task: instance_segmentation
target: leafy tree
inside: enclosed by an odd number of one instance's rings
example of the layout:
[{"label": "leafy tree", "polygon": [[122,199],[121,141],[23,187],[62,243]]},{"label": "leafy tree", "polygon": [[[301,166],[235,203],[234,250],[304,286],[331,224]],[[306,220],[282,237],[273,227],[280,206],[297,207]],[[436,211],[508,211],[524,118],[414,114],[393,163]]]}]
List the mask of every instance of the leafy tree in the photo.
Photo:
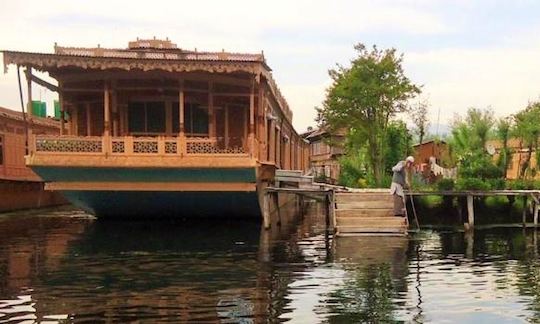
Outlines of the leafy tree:
[{"label": "leafy tree", "polygon": [[415,132],[419,139],[419,144],[422,144],[427,132],[429,127],[428,110],[429,104],[427,100],[422,100],[416,104],[413,108],[411,112],[411,118],[415,127]]},{"label": "leafy tree", "polygon": [[502,145],[497,163],[498,167],[504,170],[504,174],[506,178],[506,171],[508,167],[511,160],[511,151],[508,146],[508,142],[511,134],[512,124],[512,120],[509,118],[502,118],[498,120],[496,127],[496,136],[498,140],[500,140]]},{"label": "leafy tree", "polygon": [[457,117],[453,123],[452,134],[450,141],[453,154],[457,159],[458,173],[462,180],[456,185],[462,189],[478,189],[477,184],[485,185],[485,180],[494,179],[499,179],[503,177],[502,169],[493,163],[493,159],[488,153],[486,147],[487,142],[495,124],[495,120],[493,110],[489,109],[468,108],[465,118]]},{"label": "leafy tree", "polygon": [[390,121],[388,127],[386,139],[385,152],[385,159],[390,166],[394,165],[398,162],[403,159],[403,157],[411,154],[412,150],[412,136],[407,128],[406,124],[402,121]]},{"label": "leafy tree", "polygon": [[464,119],[458,116],[455,119],[452,126],[452,134],[451,143],[453,147],[453,151],[459,156],[471,153],[486,153],[486,145],[490,131],[491,131],[495,123],[494,113],[491,108],[483,109],[473,108],[469,108]]},{"label": "leafy tree", "polygon": [[522,179],[524,178],[528,169],[532,169],[533,177],[537,170],[530,168],[530,163],[533,150],[535,150],[537,156],[536,157],[537,161],[539,161],[540,154],[538,151],[538,143],[540,135],[540,102],[532,102],[523,110],[514,115],[515,126],[514,130],[515,134],[520,140],[522,144],[526,146],[528,153],[521,165],[519,173],[519,178]]},{"label": "leafy tree", "polygon": [[389,122],[397,114],[408,110],[408,100],[420,93],[420,89],[405,76],[402,66],[403,56],[397,54],[395,49],[380,50],[375,46],[369,51],[363,44],[359,44],[355,46],[358,54],[349,67],[339,65],[334,69],[329,70],[329,74],[333,81],[332,85],[327,89],[327,95],[322,107],[318,109],[319,115],[319,123],[326,125],[333,129],[346,128],[358,142],[357,146],[363,146],[367,147],[368,171],[373,178],[376,185],[381,185],[387,166],[385,146]]}]

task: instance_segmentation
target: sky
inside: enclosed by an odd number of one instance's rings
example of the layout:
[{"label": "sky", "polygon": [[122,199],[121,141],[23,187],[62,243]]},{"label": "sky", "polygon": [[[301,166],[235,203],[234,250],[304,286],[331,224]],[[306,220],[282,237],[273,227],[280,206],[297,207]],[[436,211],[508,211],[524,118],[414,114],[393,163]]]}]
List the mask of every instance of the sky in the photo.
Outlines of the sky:
[{"label": "sky", "polygon": [[[446,0],[402,0],[354,1],[292,0],[255,1],[231,0],[166,1],[158,0],[147,2],[103,0],[84,1],[0,0],[0,50],[16,50],[52,53],[55,42],[63,46],[126,48],[129,41],[138,38],[169,38],[181,48],[198,50],[264,53],[275,79],[293,111],[295,128],[300,132],[315,124],[315,107],[321,105],[330,82],[328,70],[338,63],[346,66],[355,55],[354,45],[359,42],[384,48],[395,48],[404,55],[405,74],[415,83],[422,86],[423,98],[430,102],[429,116],[432,123],[449,124],[456,114],[464,114],[468,107],[491,107],[498,116],[509,115],[525,107],[529,101],[540,100],[540,1],[534,0]],[[7,74],[0,74],[0,106],[20,110],[15,70],[12,66]],[[55,95],[36,85],[34,99],[52,100]]]}]

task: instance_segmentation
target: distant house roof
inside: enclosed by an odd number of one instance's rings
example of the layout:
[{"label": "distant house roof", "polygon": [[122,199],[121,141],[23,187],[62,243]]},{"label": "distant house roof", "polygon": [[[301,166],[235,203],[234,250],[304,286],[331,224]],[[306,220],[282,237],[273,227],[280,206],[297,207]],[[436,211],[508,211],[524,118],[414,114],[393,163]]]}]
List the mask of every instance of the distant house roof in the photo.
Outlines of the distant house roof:
[{"label": "distant house roof", "polygon": [[413,147],[416,147],[426,145],[432,143],[437,142],[441,144],[448,144],[443,140],[430,140],[425,142],[424,142],[420,144],[420,143],[413,145]]},{"label": "distant house roof", "polygon": [[319,127],[321,128],[311,130],[304,133],[301,136],[306,139],[309,140],[313,139],[327,135],[341,136],[345,136],[345,131],[341,130],[336,131],[331,134],[330,133],[326,127]]},{"label": "distant house roof", "polygon": [[[42,126],[58,128],[60,127],[60,122],[50,118],[36,117],[38,116],[32,116],[32,120],[33,124]],[[20,121],[24,121],[24,120],[22,112],[16,111],[7,108],[1,107],[0,108],[0,117],[8,118],[8,119]]]}]

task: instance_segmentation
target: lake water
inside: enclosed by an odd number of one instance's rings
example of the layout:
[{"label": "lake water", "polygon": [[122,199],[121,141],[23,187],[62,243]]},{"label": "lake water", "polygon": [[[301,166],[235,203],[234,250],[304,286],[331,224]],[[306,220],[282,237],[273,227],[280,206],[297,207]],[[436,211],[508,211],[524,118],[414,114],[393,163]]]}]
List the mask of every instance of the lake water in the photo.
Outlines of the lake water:
[{"label": "lake water", "polygon": [[478,230],[469,234],[454,230],[423,230],[407,238],[391,237],[333,238],[325,234],[324,220],[315,206],[299,223],[286,222],[270,231],[261,231],[258,222],[233,221],[225,222],[117,222],[97,220],[69,207],[36,212],[21,212],[0,216],[0,322],[56,323],[75,322],[151,322],[265,323],[270,322],[319,323],[402,322],[471,323],[540,322],[540,274],[537,232],[531,229],[505,228]]}]

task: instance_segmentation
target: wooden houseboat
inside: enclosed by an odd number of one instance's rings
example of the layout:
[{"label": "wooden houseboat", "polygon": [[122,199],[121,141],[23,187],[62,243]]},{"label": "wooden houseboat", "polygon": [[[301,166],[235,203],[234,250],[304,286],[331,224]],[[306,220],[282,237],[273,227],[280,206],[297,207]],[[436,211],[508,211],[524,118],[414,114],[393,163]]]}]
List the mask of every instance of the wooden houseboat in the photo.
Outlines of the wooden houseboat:
[{"label": "wooden houseboat", "polygon": [[35,117],[30,123],[25,123],[25,119],[22,113],[2,107],[0,107],[0,212],[5,212],[22,209],[28,209],[52,206],[66,203],[59,193],[55,192],[44,191],[44,184],[41,178],[29,168],[25,166],[26,144],[26,128],[31,129],[36,134],[58,135],[61,122],[48,118]]},{"label": "wooden houseboat", "polygon": [[[32,82],[58,92],[62,116],[69,115],[69,123],[62,122],[59,136],[31,134],[26,164],[45,180],[47,189],[61,192],[74,204],[98,216],[118,217],[133,216],[191,217],[254,216],[260,215],[258,192],[273,180],[276,168],[306,170],[309,162],[309,147],[292,127],[292,112],[276,85],[263,54],[247,54],[222,52],[204,52],[181,49],[169,40],[135,40],[124,49],[62,47],[55,44],[54,54],[10,51],[3,51],[5,71],[10,64],[25,70],[27,81],[29,103],[32,97],[31,88]],[[45,72],[58,83],[52,84],[35,75],[33,71]]]}]

